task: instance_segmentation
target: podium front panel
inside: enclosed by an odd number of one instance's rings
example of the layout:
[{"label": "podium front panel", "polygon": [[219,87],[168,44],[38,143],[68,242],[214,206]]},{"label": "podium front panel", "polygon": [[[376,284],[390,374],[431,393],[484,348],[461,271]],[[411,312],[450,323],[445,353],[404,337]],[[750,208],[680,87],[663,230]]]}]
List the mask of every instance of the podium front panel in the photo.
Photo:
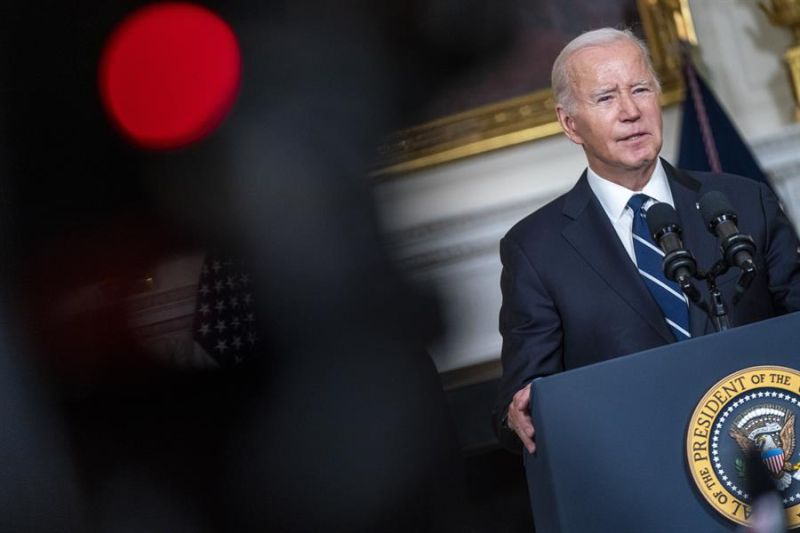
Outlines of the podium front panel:
[{"label": "podium front panel", "polygon": [[[535,380],[532,389],[532,414],[536,430],[537,454],[524,457],[537,533],[584,531],[731,531],[740,527],[710,506],[695,484],[687,459],[687,433],[691,418],[701,399],[718,381],[747,367],[776,366],[800,369],[800,312],[790,315],[713,334]],[[798,461],[800,448],[786,461]],[[800,382],[791,385],[800,394]],[[792,489],[800,487],[800,481],[793,481]]]}]

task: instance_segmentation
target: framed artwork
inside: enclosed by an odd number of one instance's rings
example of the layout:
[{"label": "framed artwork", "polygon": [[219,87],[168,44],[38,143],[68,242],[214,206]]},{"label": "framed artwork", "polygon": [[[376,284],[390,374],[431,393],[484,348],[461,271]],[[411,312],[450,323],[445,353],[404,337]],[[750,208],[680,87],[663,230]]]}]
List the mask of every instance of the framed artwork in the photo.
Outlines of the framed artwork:
[{"label": "framed artwork", "polygon": [[517,15],[522,27],[510,51],[499,63],[484,67],[430,106],[428,122],[396,132],[379,148],[380,168],[374,175],[388,177],[560,133],[560,128],[555,119],[554,102],[549,86],[552,63],[563,46],[573,38],[588,29],[606,26],[630,28],[649,44],[654,65],[663,86],[662,106],[682,101],[683,95],[680,42],[697,44],[687,0],[524,0],[519,3]]}]

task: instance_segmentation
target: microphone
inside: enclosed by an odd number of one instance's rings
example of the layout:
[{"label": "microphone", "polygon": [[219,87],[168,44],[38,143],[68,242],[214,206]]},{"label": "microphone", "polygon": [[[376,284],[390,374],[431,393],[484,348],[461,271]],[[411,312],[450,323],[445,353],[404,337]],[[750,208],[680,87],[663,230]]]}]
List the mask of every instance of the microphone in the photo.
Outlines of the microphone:
[{"label": "microphone", "polygon": [[699,200],[699,209],[704,222],[710,232],[719,238],[723,257],[729,266],[735,266],[746,272],[755,270],[753,259],[756,249],[754,241],[749,235],[741,234],[737,226],[738,218],[733,208],[724,194],[717,191],[710,191]]},{"label": "microphone", "polygon": [[684,248],[681,238],[682,230],[680,226],[677,213],[673,207],[666,203],[654,203],[646,212],[646,218],[649,230],[654,240],[665,254],[662,265],[665,276],[669,279],[678,283],[683,291],[693,301],[697,302],[701,300],[701,296],[691,281],[697,270],[696,260],[690,252]]},{"label": "microphone", "polygon": [[738,218],[733,208],[725,195],[717,191],[710,191],[701,198],[698,205],[703,220],[710,232],[718,237],[723,258],[728,266],[737,266],[742,272],[736,285],[733,303],[738,304],[745,292],[749,287],[756,274],[757,270],[753,257],[756,251],[755,243],[751,236],[740,233],[737,226]]}]

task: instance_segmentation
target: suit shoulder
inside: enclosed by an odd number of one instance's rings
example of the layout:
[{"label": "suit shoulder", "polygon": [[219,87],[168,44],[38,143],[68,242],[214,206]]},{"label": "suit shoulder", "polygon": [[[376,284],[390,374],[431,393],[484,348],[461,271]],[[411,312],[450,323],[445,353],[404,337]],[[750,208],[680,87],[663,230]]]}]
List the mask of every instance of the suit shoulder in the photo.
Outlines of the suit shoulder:
[{"label": "suit shoulder", "polygon": [[691,176],[700,181],[705,190],[715,190],[728,191],[734,194],[757,194],[763,184],[756,180],[738,175],[733,174],[692,171],[687,171]]},{"label": "suit shoulder", "polygon": [[559,233],[560,229],[560,221],[564,215],[562,215],[566,193],[551,201],[520,220],[509,229],[504,238],[515,242],[520,245],[530,240],[533,235],[539,240],[548,235],[553,235]]}]

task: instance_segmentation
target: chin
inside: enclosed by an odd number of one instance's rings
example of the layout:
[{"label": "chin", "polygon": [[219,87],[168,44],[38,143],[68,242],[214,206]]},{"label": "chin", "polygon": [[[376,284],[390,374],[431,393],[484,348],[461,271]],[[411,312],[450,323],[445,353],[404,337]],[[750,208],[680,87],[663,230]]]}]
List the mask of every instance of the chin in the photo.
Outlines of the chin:
[{"label": "chin", "polygon": [[652,153],[645,156],[641,156],[637,157],[632,160],[632,168],[640,169],[645,168],[650,165],[654,163],[658,156]]}]

